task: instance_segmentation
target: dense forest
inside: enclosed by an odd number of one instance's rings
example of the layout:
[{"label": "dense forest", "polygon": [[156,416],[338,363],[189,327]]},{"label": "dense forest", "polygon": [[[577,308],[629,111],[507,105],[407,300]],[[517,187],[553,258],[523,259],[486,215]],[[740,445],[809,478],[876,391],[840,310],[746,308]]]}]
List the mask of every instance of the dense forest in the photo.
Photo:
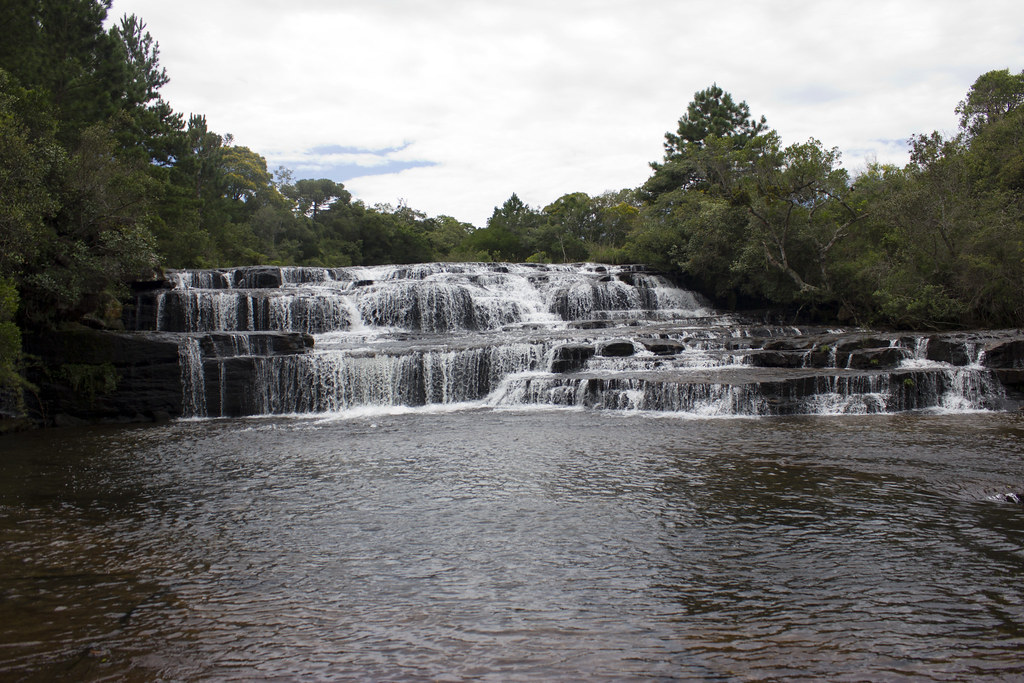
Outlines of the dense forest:
[{"label": "dense forest", "polygon": [[158,44],[139,17],[127,16],[105,29],[110,0],[0,0],[0,386],[18,384],[22,332],[75,324],[117,327],[128,281],[153,278],[161,267],[211,267],[262,263],[335,266],[458,260],[645,262],[673,273],[726,308],[776,306],[843,322],[908,328],[1013,327],[1024,324],[1024,76],[1000,69],[981,75],[956,108],[961,124],[955,136],[924,132],[909,140],[910,162],[904,167],[874,164],[855,177],[841,166],[839,151],[813,139],[787,146],[765,120],[715,84],[695,94],[643,186],[597,195],[570,193],[543,207],[530,207],[513,193],[480,228],[447,216],[430,217],[408,206],[366,205],[330,179],[295,179],[287,169],[269,170],[262,155],[211,129],[201,114],[182,115],[160,96],[169,76],[160,64]]}]

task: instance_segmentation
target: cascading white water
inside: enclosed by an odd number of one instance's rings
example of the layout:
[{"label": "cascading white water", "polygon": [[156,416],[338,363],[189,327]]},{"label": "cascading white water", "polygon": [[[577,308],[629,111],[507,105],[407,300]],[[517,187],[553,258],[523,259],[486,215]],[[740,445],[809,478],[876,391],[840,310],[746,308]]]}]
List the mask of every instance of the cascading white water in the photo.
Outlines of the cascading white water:
[{"label": "cascading white water", "polygon": [[188,337],[179,344],[179,355],[181,368],[183,395],[183,416],[188,417],[201,417],[207,414],[205,386],[202,354],[198,340],[193,337]]},{"label": "cascading white water", "polygon": [[[920,409],[973,410],[1000,400],[1002,389],[980,362],[981,347],[964,348],[971,362],[962,368],[927,360],[927,342],[920,338],[858,339],[839,349],[843,330],[806,331],[787,326],[758,325],[712,311],[693,294],[642,268],[597,265],[463,264],[338,268],[249,268],[171,273],[174,289],[155,293],[150,329],[187,333],[181,352],[184,415],[197,416],[331,412],[371,406],[386,407],[477,402],[492,406],[554,405],[606,409],[674,412],[700,415],[851,414]],[[313,334],[314,351],[296,337],[274,344],[275,335]],[[801,333],[817,334],[817,342],[800,342]],[[876,355],[857,356],[866,343]],[[905,359],[887,370],[875,365]]]}]

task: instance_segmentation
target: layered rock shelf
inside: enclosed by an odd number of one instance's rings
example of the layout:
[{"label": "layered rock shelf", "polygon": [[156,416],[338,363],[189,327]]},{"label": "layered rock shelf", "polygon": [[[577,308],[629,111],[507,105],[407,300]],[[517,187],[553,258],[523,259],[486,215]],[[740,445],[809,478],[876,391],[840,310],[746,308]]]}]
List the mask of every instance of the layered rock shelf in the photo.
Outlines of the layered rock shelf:
[{"label": "layered rock shelf", "polygon": [[166,281],[139,285],[124,318],[129,333],[78,330],[29,341],[28,347],[51,369],[32,378],[40,386],[38,410],[49,421],[152,419],[303,413],[448,403],[510,408],[541,404],[597,409],[644,410],[713,415],[771,415],[894,412],[909,410],[1016,410],[1024,397],[1024,337],[1019,330],[922,334],[768,324],[743,316],[715,312],[699,296],[640,266],[500,264],[426,264],[337,269],[257,267],[170,273]]}]

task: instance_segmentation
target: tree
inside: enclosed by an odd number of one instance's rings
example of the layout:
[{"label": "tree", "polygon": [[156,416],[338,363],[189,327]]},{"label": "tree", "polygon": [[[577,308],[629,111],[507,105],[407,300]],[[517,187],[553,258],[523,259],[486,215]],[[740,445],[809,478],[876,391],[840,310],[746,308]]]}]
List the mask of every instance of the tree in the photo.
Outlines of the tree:
[{"label": "tree", "polygon": [[989,71],[979,77],[972,86],[965,99],[960,102],[955,111],[961,115],[960,124],[962,129],[972,135],[978,135],[984,127],[999,121],[1024,103],[1024,71],[1016,75],[1011,74],[1008,69]]},{"label": "tree", "polygon": [[702,148],[708,138],[729,138],[736,148],[742,147],[751,139],[766,130],[766,118],[762,115],[758,121],[751,118],[749,107],[745,101],[736,103],[730,94],[715,84],[703,90],[696,92],[684,115],[679,119],[677,133],[665,133],[665,162],[688,155],[696,148]]},{"label": "tree", "polygon": [[319,212],[336,201],[347,204],[351,199],[351,195],[342,184],[325,178],[319,179],[304,179],[296,181],[293,185],[285,185],[281,187],[281,192],[296,203],[296,210],[299,215],[307,216],[316,221]]},{"label": "tree", "polygon": [[831,270],[831,255],[837,244],[848,236],[852,225],[864,217],[864,212],[853,206],[848,173],[838,165],[840,154],[837,148],[825,149],[817,139],[780,149],[778,137],[774,132],[764,136],[764,144],[751,173],[744,181],[745,201],[752,223],[751,236],[763,253],[766,264],[782,273],[797,287],[794,295],[798,300],[831,301],[836,295]]},{"label": "tree", "polygon": [[1024,106],[1024,79],[1005,70],[982,74],[956,109],[961,116],[961,131],[951,138],[938,133],[915,135],[910,141],[910,162],[901,172],[888,171],[883,182],[869,176],[856,182],[858,186],[876,185],[870,200],[877,241],[882,247],[874,267],[874,310],[888,323],[916,327],[975,326],[1016,326],[1024,322]]},{"label": "tree", "polygon": [[487,228],[493,228],[497,230],[504,230],[525,240],[529,235],[540,223],[540,213],[536,210],[523,203],[515,192],[500,207],[496,207],[487,222]]},{"label": "tree", "polygon": [[745,101],[736,103],[731,96],[715,84],[695,94],[684,115],[679,121],[676,133],[665,133],[665,155],[662,163],[652,162],[653,175],[641,188],[645,199],[650,202],[660,195],[679,189],[699,189],[717,192],[729,192],[728,184],[738,169],[734,167],[743,157],[735,155],[768,129],[765,117],[754,120]]},{"label": "tree", "polygon": [[599,234],[598,220],[598,209],[590,196],[582,192],[576,192],[563,195],[550,204],[544,207],[543,211],[548,221],[559,225],[562,231],[577,239],[585,241],[591,241]]},{"label": "tree", "polygon": [[126,63],[118,40],[102,28],[112,0],[6,0],[0,7],[0,17],[10,18],[12,31],[5,31],[0,52],[0,66],[15,76],[22,86],[46,93],[50,107],[58,124],[56,135],[59,142],[73,147],[80,133],[90,125],[107,119],[121,108],[124,91]]},{"label": "tree", "polygon": [[514,192],[500,207],[495,207],[485,228],[476,230],[469,234],[457,249],[458,257],[470,260],[492,260],[523,261],[533,252],[533,243],[542,220],[542,214],[524,203]]},{"label": "tree", "polygon": [[254,211],[261,205],[269,202],[284,203],[284,199],[273,184],[271,175],[268,171],[265,158],[247,147],[239,146],[227,146],[222,149],[220,157],[220,176],[224,186],[226,198],[246,204]]},{"label": "tree", "polygon": [[125,131],[120,135],[125,149],[140,148],[149,160],[160,165],[168,165],[172,160],[174,135],[184,128],[184,121],[161,96],[159,90],[170,81],[165,69],[159,64],[159,45],[146,29],[146,25],[134,15],[126,15],[110,32],[120,45],[125,66],[124,73],[124,96],[122,105],[124,112]]},{"label": "tree", "polygon": [[157,263],[152,235],[148,230],[149,208],[147,198],[151,181],[143,168],[129,165],[115,156],[116,143],[110,130],[98,125],[83,131],[77,147],[68,159],[59,179],[59,209],[47,222],[47,235],[36,262],[25,267],[20,283],[24,318],[35,326],[46,326],[62,320],[76,320],[86,315],[116,316],[115,312],[102,310],[109,301],[125,294],[124,283],[150,274]]},{"label": "tree", "polygon": [[20,386],[22,381],[18,372],[22,354],[21,343],[21,331],[14,321],[18,307],[19,299],[17,288],[11,280],[0,277],[0,391]]},{"label": "tree", "polygon": [[436,217],[427,219],[424,226],[427,232],[427,237],[435,253],[442,258],[448,258],[473,231],[473,225],[458,220],[453,217],[445,215],[441,215]]},{"label": "tree", "polygon": [[65,161],[65,154],[54,138],[56,123],[49,117],[39,93],[19,87],[11,75],[0,69],[0,278],[19,276],[25,268],[35,263],[47,233],[47,220],[55,214],[59,206],[54,194],[52,179]]}]

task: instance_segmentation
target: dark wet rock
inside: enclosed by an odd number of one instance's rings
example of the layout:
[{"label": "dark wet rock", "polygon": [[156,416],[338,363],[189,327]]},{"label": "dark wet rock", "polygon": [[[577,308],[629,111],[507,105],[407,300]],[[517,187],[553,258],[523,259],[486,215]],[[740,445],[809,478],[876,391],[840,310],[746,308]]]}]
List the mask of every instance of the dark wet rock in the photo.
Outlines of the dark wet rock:
[{"label": "dark wet rock", "polygon": [[764,342],[761,348],[768,351],[806,350],[814,344],[814,339],[796,338],[782,338],[780,339],[770,339]]},{"label": "dark wet rock", "polygon": [[610,320],[584,320],[569,323],[569,327],[577,329],[586,330],[606,329],[614,327],[616,323]]},{"label": "dark wet rock", "polygon": [[251,355],[264,356],[303,353],[312,348],[315,342],[312,335],[298,332],[253,332],[239,333],[220,332],[203,335],[199,340],[204,357],[225,357],[243,355]]},{"label": "dark wet rock", "polygon": [[[182,361],[179,343],[185,339],[183,335],[142,332],[116,333],[81,328],[25,336],[25,350],[37,359],[25,375],[39,390],[25,393],[24,399],[28,414],[36,423],[65,426],[96,422],[115,422],[165,421],[183,415]],[[229,369],[226,390],[252,392],[255,368],[254,357],[302,354],[312,348],[314,341],[310,334],[289,332],[285,333],[213,333],[199,337],[200,347],[211,359],[204,366],[208,374],[216,374],[217,358],[246,354]],[[241,410],[247,399],[236,397],[229,399],[232,410]]]},{"label": "dark wet rock", "polygon": [[986,347],[983,359],[983,365],[992,368],[1024,368],[1024,339],[999,340]]},{"label": "dark wet rock", "polygon": [[802,351],[794,351],[756,350],[747,356],[748,360],[748,364],[758,367],[767,368],[799,368],[804,366],[805,362],[806,353]]},{"label": "dark wet rock", "polygon": [[934,336],[928,339],[926,358],[931,361],[948,363],[952,365],[961,366],[969,365],[972,360],[968,352],[965,342],[961,338],[955,337]]},{"label": "dark wet rock", "polygon": [[657,339],[655,340],[641,340],[641,344],[649,351],[657,355],[674,355],[686,350],[685,344],[674,340],[666,339]]},{"label": "dark wet rock", "polygon": [[234,285],[236,288],[253,289],[265,289],[280,288],[283,283],[283,277],[281,268],[277,267],[251,267],[236,270],[234,274]]},{"label": "dark wet rock", "polygon": [[551,367],[551,371],[557,373],[575,372],[583,367],[589,359],[595,355],[596,351],[595,346],[588,344],[566,344],[555,349],[554,356]]},{"label": "dark wet rock", "polygon": [[809,352],[805,358],[805,364],[807,367],[820,368],[832,368],[837,366],[837,358],[833,351],[829,345],[819,345]]},{"label": "dark wet rock", "polygon": [[754,349],[761,349],[764,340],[747,338],[737,338],[724,341],[723,346],[724,349],[730,351]]},{"label": "dark wet rock", "polygon": [[166,292],[174,288],[174,284],[166,279],[154,280],[130,283],[131,295],[130,303],[124,306],[122,310],[122,320],[126,330],[155,330],[160,297]]},{"label": "dark wet rock", "polygon": [[598,355],[606,357],[626,357],[634,355],[635,351],[635,347],[632,341],[623,339],[617,339],[605,342],[599,345],[598,350]]},{"label": "dark wet rock", "polygon": [[847,337],[838,339],[835,343],[835,347],[838,354],[850,354],[856,351],[867,349],[879,349],[891,347],[891,339],[869,336],[857,336]]},{"label": "dark wet rock", "polygon": [[256,412],[253,381],[257,373],[257,359],[253,357],[234,357],[212,362],[203,362],[205,399],[208,416],[232,417],[250,415]]},{"label": "dark wet rock", "polygon": [[1009,393],[1015,394],[1018,398],[1024,398],[1024,368],[997,368],[992,371],[997,380],[1002,383]]},{"label": "dark wet rock", "polygon": [[177,340],[156,335],[103,332],[89,329],[76,329],[25,337],[25,350],[39,358],[26,375],[40,390],[26,395],[26,402],[33,419],[52,425],[58,418],[66,424],[69,418],[86,421],[148,421],[159,415],[180,415],[182,411],[182,387]]},{"label": "dark wet rock", "polygon": [[618,280],[631,286],[636,286],[637,279],[635,274],[631,272],[625,272],[617,274]]},{"label": "dark wet rock", "polygon": [[887,347],[883,348],[871,348],[859,350],[849,354],[843,366],[856,369],[889,369],[894,368],[911,355],[907,349],[894,347]]}]

